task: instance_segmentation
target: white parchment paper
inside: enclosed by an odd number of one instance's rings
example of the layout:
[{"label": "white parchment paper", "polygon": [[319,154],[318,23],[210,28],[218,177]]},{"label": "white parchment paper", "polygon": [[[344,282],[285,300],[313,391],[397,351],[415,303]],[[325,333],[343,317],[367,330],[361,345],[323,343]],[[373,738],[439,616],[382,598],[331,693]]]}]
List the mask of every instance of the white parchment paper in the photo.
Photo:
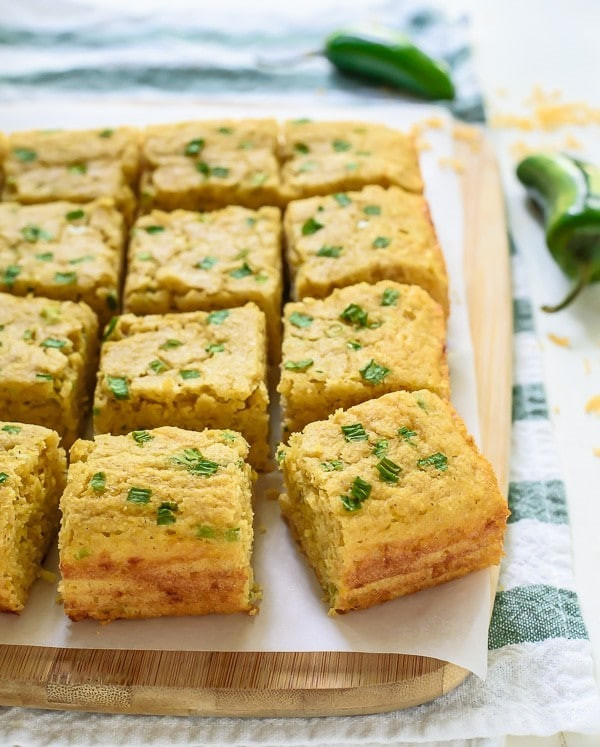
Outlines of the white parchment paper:
[{"label": "white parchment paper", "polygon": [[[254,564],[256,578],[265,593],[258,616],[243,615],[153,619],[140,621],[117,621],[105,626],[92,621],[70,622],[57,602],[57,586],[38,580],[23,615],[0,617],[0,643],[85,648],[240,651],[332,651],[415,654],[447,660],[484,677],[487,665],[487,635],[490,607],[490,571],[484,570],[447,584],[365,610],[332,618],[327,615],[316,578],[295,545],[279,513],[277,502],[267,499],[266,492],[282,487],[278,474],[261,477],[257,485]],[[475,375],[463,274],[462,233],[463,212],[458,176],[439,160],[453,155],[450,123],[446,113],[434,107],[402,104],[348,108],[306,107],[242,106],[166,103],[55,103],[42,111],[39,103],[5,105],[0,118],[0,128],[6,131],[33,128],[114,126],[127,123],[141,125],[150,123],[225,116],[264,116],[377,121],[403,129],[431,116],[441,119],[445,126],[427,131],[426,138],[431,147],[420,156],[433,218],[449,269],[452,311],[449,322],[448,346],[453,402],[477,441],[479,434]],[[52,550],[45,567],[57,570],[57,549]],[[279,418],[276,404],[273,418]]]}]

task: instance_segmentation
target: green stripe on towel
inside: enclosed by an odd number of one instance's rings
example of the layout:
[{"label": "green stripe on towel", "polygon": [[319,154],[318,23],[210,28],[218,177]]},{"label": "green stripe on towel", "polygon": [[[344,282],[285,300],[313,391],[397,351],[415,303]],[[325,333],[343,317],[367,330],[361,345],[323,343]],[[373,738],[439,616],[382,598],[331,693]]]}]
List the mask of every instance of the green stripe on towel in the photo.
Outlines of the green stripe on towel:
[{"label": "green stripe on towel", "polygon": [[513,386],[513,398],[512,419],[513,421],[532,419],[548,419],[549,416],[544,385],[541,383],[530,383],[532,384],[516,385]]},{"label": "green stripe on towel", "polygon": [[508,645],[528,642],[532,643],[554,638],[584,639],[588,637],[575,592],[546,585],[531,585],[497,592],[488,638],[488,647],[491,651]]},{"label": "green stripe on towel", "polygon": [[535,519],[544,523],[563,524],[568,524],[568,515],[566,501],[566,492],[564,484],[561,480],[551,480],[547,481],[517,482],[510,483],[508,499],[511,515],[508,520],[510,524],[524,519]]},{"label": "green stripe on towel", "polygon": [[515,298],[513,301],[513,330],[515,333],[524,332],[534,332],[534,327],[533,312],[532,305],[529,299],[525,298]]}]

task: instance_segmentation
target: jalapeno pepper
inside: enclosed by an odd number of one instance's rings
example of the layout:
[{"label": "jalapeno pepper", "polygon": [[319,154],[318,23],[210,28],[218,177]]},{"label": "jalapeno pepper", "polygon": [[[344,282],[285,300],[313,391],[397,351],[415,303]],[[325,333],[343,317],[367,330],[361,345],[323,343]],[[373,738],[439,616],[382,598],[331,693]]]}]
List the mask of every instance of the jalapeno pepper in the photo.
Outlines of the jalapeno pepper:
[{"label": "jalapeno pepper", "polygon": [[574,279],[574,285],[562,302],[553,306],[542,306],[543,310],[549,312],[559,311],[572,302],[584,287],[590,283],[600,281],[600,168],[562,154],[538,153],[522,159],[517,168],[517,177],[526,186],[531,197],[541,207],[544,218],[547,245],[555,260],[567,276]]},{"label": "jalapeno pepper", "polygon": [[323,53],[330,62],[341,71],[412,92],[427,99],[453,99],[455,95],[454,87],[447,67],[444,63],[436,61],[412,44],[407,37],[385,29],[381,29],[371,33],[363,33],[356,31],[338,31],[329,36],[326,40]]}]

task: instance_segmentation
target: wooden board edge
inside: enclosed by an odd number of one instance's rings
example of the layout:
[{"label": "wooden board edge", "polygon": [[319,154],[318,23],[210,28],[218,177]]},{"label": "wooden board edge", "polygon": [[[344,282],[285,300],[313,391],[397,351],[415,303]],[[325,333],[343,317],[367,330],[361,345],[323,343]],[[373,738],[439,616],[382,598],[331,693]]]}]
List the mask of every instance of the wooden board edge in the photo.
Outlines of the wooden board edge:
[{"label": "wooden board edge", "polygon": [[[298,680],[303,670],[303,654],[289,655],[294,664],[287,673],[288,682],[285,687],[204,687],[198,675],[196,687],[165,685],[161,675],[178,652],[140,651],[127,652],[128,669],[91,668],[84,674],[65,665],[75,650],[0,646],[0,704],[52,709],[141,714],[279,717],[366,714],[400,709],[422,704],[448,693],[462,683],[470,672],[457,666],[424,657],[357,654],[335,654],[338,665],[346,658],[354,663],[354,668],[338,667],[329,683],[302,688]],[[478,386],[482,450],[493,466],[503,491],[507,489],[510,434],[512,337],[511,291],[506,226],[499,175],[491,145],[482,137],[476,149],[473,141],[458,140],[456,144],[457,155],[463,165],[462,184],[465,219],[465,272]],[[382,661],[396,660],[397,680],[364,684],[356,681],[367,674],[366,665],[377,675]],[[15,648],[32,663],[29,668],[18,666],[19,676],[8,680],[5,675],[9,659],[14,664]],[[127,684],[125,680],[142,662],[150,684]],[[79,653],[85,659],[109,653],[92,650]],[[227,661],[236,654],[212,653],[212,659]],[[190,658],[201,661],[206,652],[188,652]],[[497,569],[491,569],[493,596],[497,579]]]}]

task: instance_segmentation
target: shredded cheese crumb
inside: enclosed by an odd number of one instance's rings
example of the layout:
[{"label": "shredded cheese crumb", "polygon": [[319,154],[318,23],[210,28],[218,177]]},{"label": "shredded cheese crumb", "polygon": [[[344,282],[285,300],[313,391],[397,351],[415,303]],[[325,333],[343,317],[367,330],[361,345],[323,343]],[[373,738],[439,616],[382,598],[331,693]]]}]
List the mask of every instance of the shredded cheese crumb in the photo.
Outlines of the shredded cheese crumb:
[{"label": "shredded cheese crumb", "polygon": [[600,394],[590,398],[585,407],[585,413],[592,413],[596,415],[600,416]]},{"label": "shredded cheese crumb", "polygon": [[[562,101],[562,93],[558,90],[546,92],[539,86],[534,86],[531,94],[523,103],[532,110],[530,116],[525,116],[501,112],[496,112],[491,118],[491,123],[494,127],[529,131],[534,130],[540,130],[551,131],[567,125],[587,126],[596,124],[600,124],[600,108],[596,108],[584,101],[566,102]],[[566,147],[578,149],[580,145],[573,139]]]},{"label": "shredded cheese crumb", "polygon": [[565,336],[559,336],[553,333],[548,333],[548,337],[550,341],[559,346],[567,348],[571,346],[570,339]]},{"label": "shredded cheese crumb", "polygon": [[464,163],[460,159],[453,157],[438,157],[438,164],[443,167],[447,167],[452,169],[458,174],[462,174],[465,169]]},{"label": "shredded cheese crumb", "polygon": [[475,127],[467,125],[456,125],[453,129],[453,135],[455,139],[460,140],[468,144],[471,150],[475,152],[479,152],[481,145],[481,131]]}]

